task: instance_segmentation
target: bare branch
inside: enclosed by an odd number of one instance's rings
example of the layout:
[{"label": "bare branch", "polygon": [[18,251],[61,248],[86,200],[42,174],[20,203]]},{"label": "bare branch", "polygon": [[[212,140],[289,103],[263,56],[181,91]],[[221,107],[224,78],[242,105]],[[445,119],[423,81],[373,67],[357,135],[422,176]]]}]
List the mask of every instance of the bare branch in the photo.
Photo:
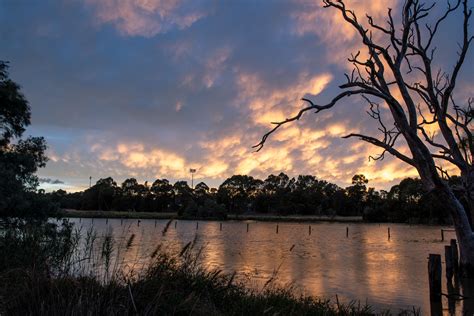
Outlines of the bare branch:
[{"label": "bare branch", "polygon": [[362,134],[352,133],[343,137],[344,138],[348,138],[355,137],[359,138],[359,139],[372,144],[378,147],[382,148],[386,151],[395,156],[399,159],[413,166],[415,166],[413,159],[406,156],[398,151],[388,144],[376,138],[369,136],[364,135]]},{"label": "bare branch", "polygon": [[450,13],[454,12],[459,6],[461,2],[461,0],[457,0],[457,2],[453,7],[449,1],[448,3],[448,7],[444,14],[439,18],[435,24],[434,28],[432,28],[428,25],[426,25],[426,27],[429,31],[430,35],[426,44],[424,48],[425,51],[427,51],[431,45],[434,38],[442,22],[448,17]]},{"label": "bare branch", "polygon": [[302,100],[310,104],[310,105],[302,109],[294,116],[278,122],[271,122],[275,127],[265,134],[263,136],[260,142],[251,148],[256,148],[256,152],[260,151],[263,147],[268,137],[272,134],[283,125],[293,121],[299,120],[304,113],[311,110],[316,110],[315,113],[331,108],[339,101],[345,97],[348,97],[352,95],[368,93],[369,92],[363,89],[361,90],[355,90],[345,91],[336,96],[332,101],[325,105],[318,105],[314,103],[310,100],[302,97]]}]

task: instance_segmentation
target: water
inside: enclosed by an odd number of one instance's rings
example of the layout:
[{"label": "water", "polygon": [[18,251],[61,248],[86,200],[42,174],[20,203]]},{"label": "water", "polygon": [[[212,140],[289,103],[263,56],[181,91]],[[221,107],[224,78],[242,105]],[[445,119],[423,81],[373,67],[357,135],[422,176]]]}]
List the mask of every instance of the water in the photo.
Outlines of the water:
[{"label": "water", "polygon": [[[161,234],[167,220],[141,220],[140,224],[133,220],[108,219],[107,224],[105,219],[71,219],[77,225],[87,229],[92,225],[101,234],[112,227],[115,237],[136,234],[135,242],[136,248],[126,260],[135,261],[148,256],[158,244],[162,243],[172,249],[180,249],[197,235],[199,243],[204,246],[203,257],[204,264],[210,268],[219,268],[230,273],[236,271],[239,276],[247,278],[249,286],[260,287],[278,270],[278,282],[284,285],[290,282],[302,293],[335,300],[336,294],[340,301],[347,303],[352,300],[366,302],[378,309],[389,309],[394,312],[404,309],[420,308],[423,314],[430,312],[427,259],[429,253],[444,254],[444,245],[448,244],[450,239],[455,237],[454,232],[445,232],[445,242],[441,242],[440,226],[413,226],[397,224],[337,223],[311,223],[312,230],[309,236],[309,223],[240,222],[236,221],[223,222],[220,232],[220,222],[208,221],[199,221],[199,226],[196,230],[196,221],[178,221],[176,229],[173,222],[164,238]],[[462,314],[461,302],[456,302],[457,314]],[[447,294],[445,278],[443,270],[443,292]],[[346,227],[349,227],[349,236],[346,238]],[[387,239],[389,226],[391,238]],[[447,299],[444,304],[447,313]]]}]

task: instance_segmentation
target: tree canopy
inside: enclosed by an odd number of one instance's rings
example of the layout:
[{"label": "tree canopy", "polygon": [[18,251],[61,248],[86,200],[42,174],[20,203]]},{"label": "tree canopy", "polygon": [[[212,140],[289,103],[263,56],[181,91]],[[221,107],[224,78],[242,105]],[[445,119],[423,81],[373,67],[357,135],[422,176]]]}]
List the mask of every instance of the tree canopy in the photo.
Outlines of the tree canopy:
[{"label": "tree canopy", "polygon": [[26,99],[22,93],[19,85],[10,79],[8,71],[8,65],[5,61],[0,61],[0,176],[0,214],[12,214],[19,215],[33,213],[40,210],[43,206],[38,205],[39,200],[36,195],[32,194],[36,189],[38,185],[38,179],[35,174],[38,168],[44,167],[47,161],[45,153],[46,149],[46,143],[43,137],[29,137],[25,139],[21,138],[26,128],[30,123],[31,112],[30,107]]}]

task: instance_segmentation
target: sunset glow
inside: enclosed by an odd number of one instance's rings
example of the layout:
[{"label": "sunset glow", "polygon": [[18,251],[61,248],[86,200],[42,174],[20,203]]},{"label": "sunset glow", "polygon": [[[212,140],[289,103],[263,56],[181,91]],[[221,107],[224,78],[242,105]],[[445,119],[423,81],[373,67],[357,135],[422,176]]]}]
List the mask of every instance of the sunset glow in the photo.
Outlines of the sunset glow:
[{"label": "sunset glow", "polygon": [[[58,179],[65,183],[45,188],[73,191],[87,187],[90,176],[95,180],[110,176],[119,182],[132,175],[140,182],[161,178],[189,180],[189,167],[197,168],[196,178],[216,187],[227,177],[240,173],[265,178],[268,174],[284,172],[290,175],[311,174],[346,187],[354,174],[363,173],[369,178],[369,185],[381,189],[387,188],[405,177],[418,175],[414,169],[388,155],[383,161],[369,163],[368,156],[380,153],[379,149],[352,139],[340,139],[349,132],[363,132],[377,136],[377,123],[366,115],[366,105],[357,97],[345,100],[330,112],[307,114],[299,121],[278,131],[258,154],[251,147],[272,127],[271,123],[293,115],[306,104],[299,99],[306,96],[319,103],[326,102],[339,91],[338,86],[345,82],[344,72],[351,69],[346,57],[362,48],[354,30],[335,11],[324,11],[319,1],[266,1],[243,6],[238,2],[158,0],[140,1],[83,0],[40,3],[6,1],[0,7],[4,30],[1,38],[10,44],[2,48],[3,58],[12,63],[11,77],[21,83],[32,108],[33,123],[27,132],[45,136],[49,145],[47,167],[39,172],[40,177]],[[399,9],[400,1],[358,1],[350,1],[356,13],[367,12],[378,21],[383,21],[388,7]],[[472,82],[473,65],[467,63],[458,86],[467,96],[473,88],[465,82]],[[444,49],[451,52],[448,46],[438,53],[442,62]],[[437,128],[428,130],[436,136]],[[406,151],[401,140],[397,145]]]}]

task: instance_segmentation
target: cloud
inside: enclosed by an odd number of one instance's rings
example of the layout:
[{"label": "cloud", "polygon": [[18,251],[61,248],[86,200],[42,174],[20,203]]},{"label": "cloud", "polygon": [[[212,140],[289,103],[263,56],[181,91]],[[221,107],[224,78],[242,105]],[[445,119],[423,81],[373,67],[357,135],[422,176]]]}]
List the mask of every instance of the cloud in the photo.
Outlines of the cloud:
[{"label": "cloud", "polygon": [[64,182],[58,179],[43,178],[39,178],[40,185],[41,184],[64,184]]},{"label": "cloud", "polygon": [[306,95],[316,96],[322,92],[332,80],[333,76],[329,73],[325,73],[314,75],[304,72],[300,73],[296,82],[282,87],[275,87],[261,78],[256,74],[242,72],[237,75],[236,83],[239,88],[239,98],[238,102],[250,110],[250,114],[251,118],[255,123],[268,126],[270,122],[280,121],[291,115],[300,108],[302,103],[301,98]]},{"label": "cloud", "polygon": [[[367,105],[357,97],[345,98],[329,111],[305,114],[300,120],[282,128],[270,138],[262,151],[254,153],[252,147],[271,126],[271,122],[289,117],[306,105],[301,99],[304,95],[319,104],[328,103],[339,91],[338,86],[346,80],[342,72],[348,69],[347,56],[360,48],[360,42],[352,29],[342,22],[338,11],[321,8],[321,1],[257,1],[248,6],[236,1],[83,0],[62,2],[54,1],[23,3],[19,1],[0,2],[0,11],[9,12],[2,21],[4,46],[2,52],[4,58],[11,61],[12,77],[22,85],[33,110],[33,123],[27,133],[45,136],[49,146],[49,164],[38,172],[42,178],[62,179],[75,188],[88,187],[90,175],[95,180],[110,176],[119,182],[133,176],[142,181],[165,177],[172,181],[189,178],[189,167],[199,169],[195,176],[213,186],[219,185],[225,178],[237,173],[246,173],[263,179],[270,173],[311,174],[346,187],[355,173],[364,173],[375,187],[386,188],[407,175],[415,175],[414,169],[387,155],[385,161],[369,162],[368,155],[379,153],[380,149],[354,139],[340,139],[343,135],[354,132],[377,136],[377,123],[366,115]],[[365,11],[370,12],[378,22],[383,23],[388,5],[398,12],[401,1],[350,0],[350,6],[363,18]],[[461,97],[468,97],[472,89],[473,63],[468,63],[459,80]],[[446,22],[446,33],[438,36],[451,37],[457,24]],[[401,139],[398,144],[403,152],[410,153]],[[390,113],[384,112],[385,123],[390,126]]]},{"label": "cloud", "polygon": [[161,33],[165,33],[174,28],[181,29],[187,28],[208,14],[200,7],[198,1],[191,2],[178,0],[85,0],[87,4],[93,6],[99,23],[111,23],[119,30],[121,34],[128,36],[138,36],[151,37]]},{"label": "cloud", "polygon": [[[360,40],[360,36],[351,25],[345,22],[339,10],[332,8],[324,8],[321,1],[317,1],[295,0],[295,5],[291,13],[294,23],[292,27],[293,32],[299,36],[316,35],[326,46],[326,60],[337,65],[348,65],[347,60],[351,53],[355,53],[361,50],[363,55],[365,50]],[[371,1],[361,0],[346,2],[347,9],[353,10],[358,18],[360,23],[367,25],[366,14],[372,16],[375,22],[381,25],[385,25],[388,8],[392,8],[396,13],[400,0]],[[375,40],[381,39],[381,34],[374,31],[373,36]],[[351,70],[353,66],[349,66]]]}]

